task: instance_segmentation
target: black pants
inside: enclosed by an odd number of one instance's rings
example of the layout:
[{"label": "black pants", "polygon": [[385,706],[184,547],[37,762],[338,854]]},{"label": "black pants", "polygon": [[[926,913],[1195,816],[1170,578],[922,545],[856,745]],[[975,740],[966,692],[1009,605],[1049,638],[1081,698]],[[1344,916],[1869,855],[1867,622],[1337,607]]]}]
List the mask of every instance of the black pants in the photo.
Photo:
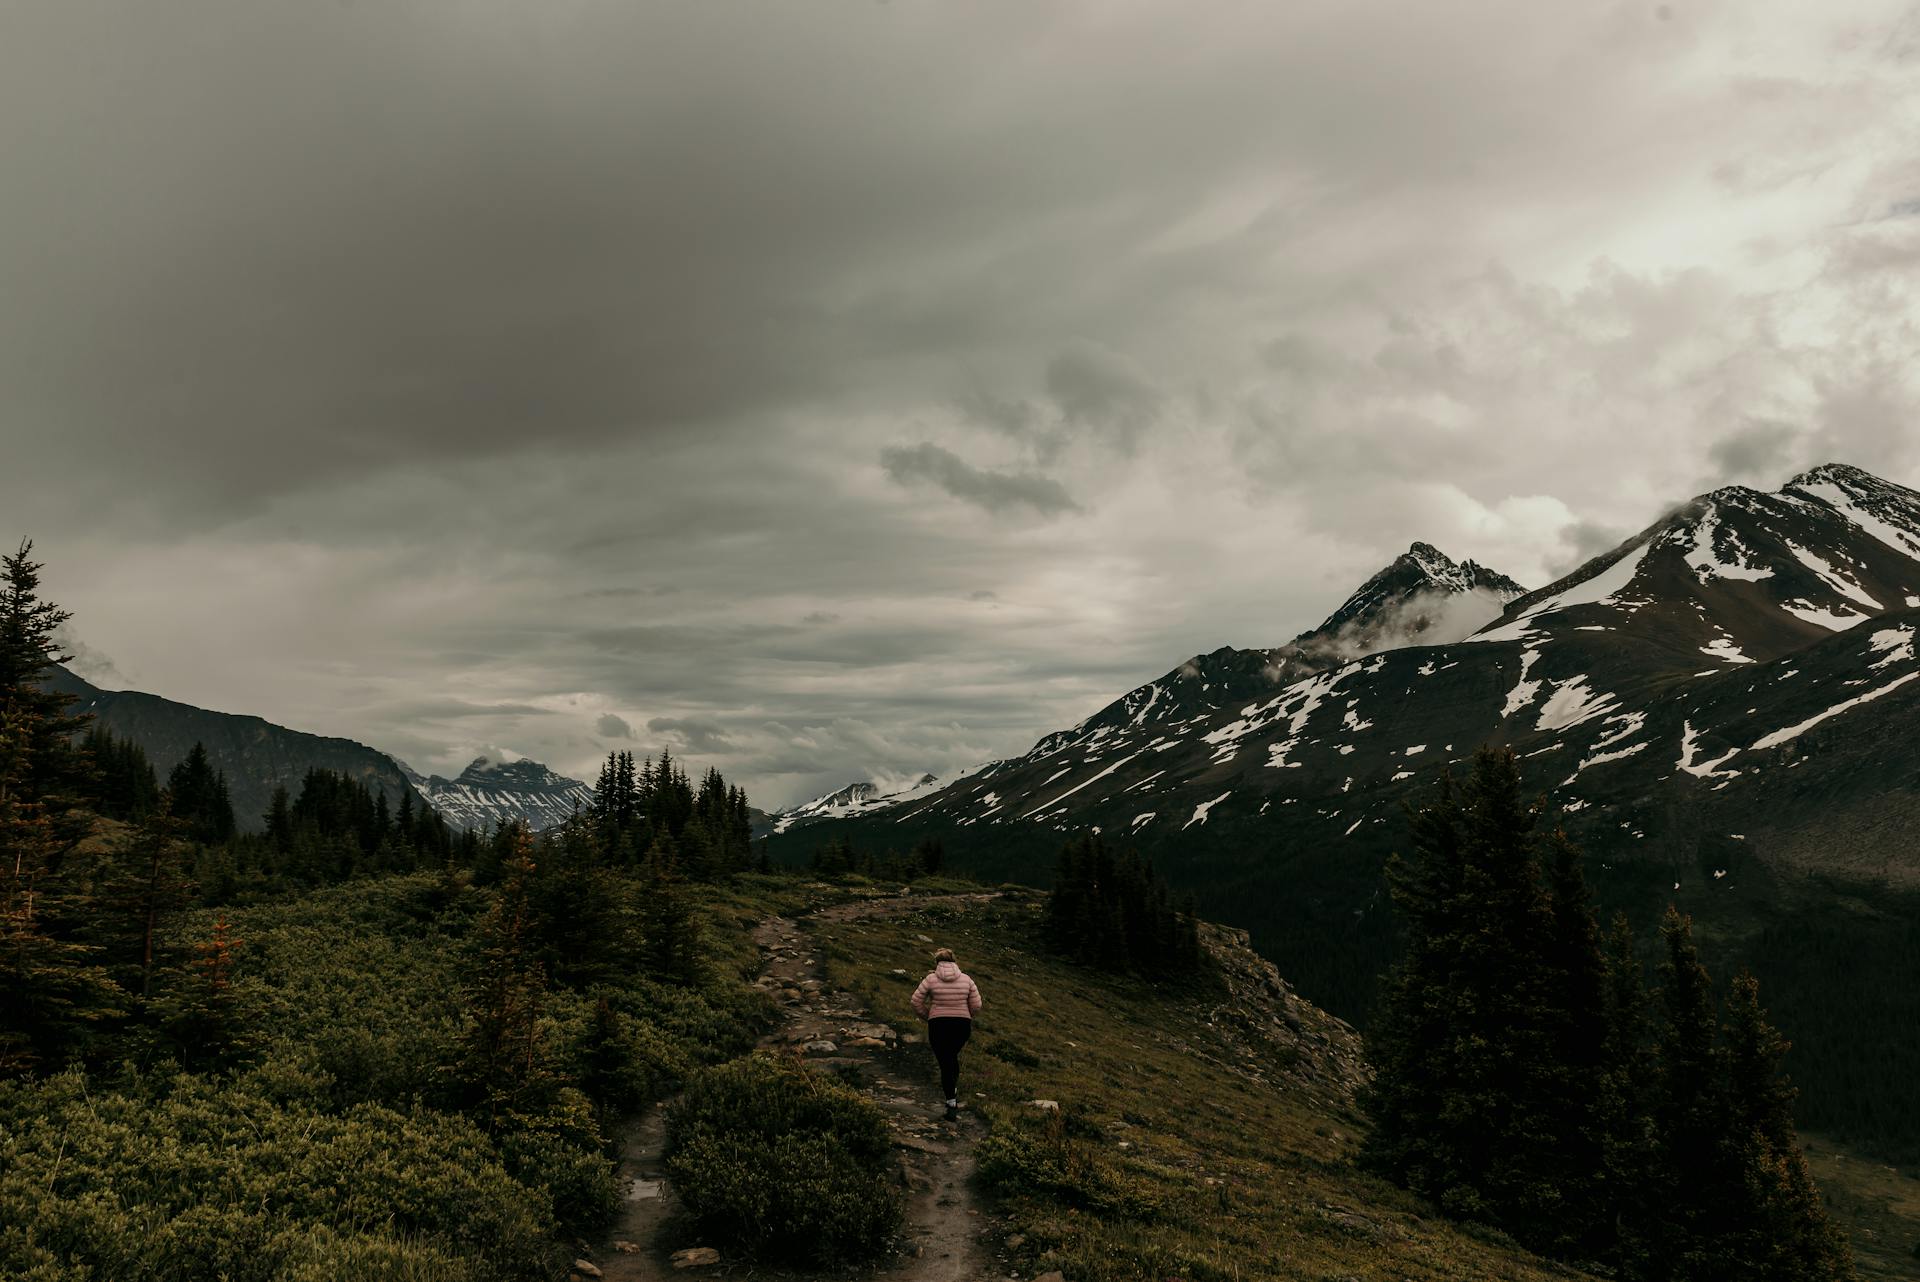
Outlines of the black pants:
[{"label": "black pants", "polygon": [[973,1020],[963,1017],[941,1017],[928,1020],[928,1042],[941,1069],[943,1097],[950,1100],[956,1098],[960,1051],[970,1037]]}]

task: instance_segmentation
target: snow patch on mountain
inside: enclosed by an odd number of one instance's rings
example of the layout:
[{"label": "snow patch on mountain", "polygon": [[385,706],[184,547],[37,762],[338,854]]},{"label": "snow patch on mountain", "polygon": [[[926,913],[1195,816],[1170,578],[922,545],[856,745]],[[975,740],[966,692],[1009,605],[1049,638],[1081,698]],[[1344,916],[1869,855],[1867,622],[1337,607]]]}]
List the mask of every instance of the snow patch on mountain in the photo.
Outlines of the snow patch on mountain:
[{"label": "snow patch on mountain", "polygon": [[456,829],[487,832],[503,821],[525,823],[531,831],[540,831],[557,825],[592,802],[592,788],[585,783],[556,773],[540,762],[524,759],[509,762],[478,756],[453,780],[437,775],[423,776],[396,759],[396,763],[425,799]]}]

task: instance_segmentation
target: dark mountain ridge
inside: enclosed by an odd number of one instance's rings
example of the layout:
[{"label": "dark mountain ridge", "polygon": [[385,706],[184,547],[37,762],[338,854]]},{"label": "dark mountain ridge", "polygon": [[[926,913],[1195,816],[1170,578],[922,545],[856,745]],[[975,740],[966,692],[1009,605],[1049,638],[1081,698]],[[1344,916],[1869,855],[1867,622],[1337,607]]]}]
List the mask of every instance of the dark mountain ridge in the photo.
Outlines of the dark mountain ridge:
[{"label": "dark mountain ridge", "polygon": [[90,714],[101,727],[142,747],[161,779],[199,743],[205,745],[211,765],[226,775],[236,822],[243,831],[259,831],[276,786],[295,794],[309,769],[322,768],[346,775],[383,794],[396,807],[403,794],[421,798],[398,765],[382,752],[350,739],[316,735],[284,727],[255,716],[214,711],[137,690],[102,690],[64,668],[57,668],[48,686],[74,697],[73,711]]}]

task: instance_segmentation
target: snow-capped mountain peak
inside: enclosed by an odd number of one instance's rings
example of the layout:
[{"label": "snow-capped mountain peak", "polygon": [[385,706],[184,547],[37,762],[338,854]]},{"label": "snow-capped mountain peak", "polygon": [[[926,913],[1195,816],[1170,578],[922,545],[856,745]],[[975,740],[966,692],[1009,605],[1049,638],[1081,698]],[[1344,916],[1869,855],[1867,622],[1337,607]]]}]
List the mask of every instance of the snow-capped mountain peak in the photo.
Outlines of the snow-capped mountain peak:
[{"label": "snow-capped mountain peak", "polygon": [[[1462,641],[1343,653],[1315,633],[1273,651],[1214,650],[1129,693],[1075,727],[1044,737],[1027,756],[993,765],[888,815],[904,841],[927,831],[992,845],[1004,834],[1097,825],[1136,841],[1177,843],[1182,859],[1197,859],[1211,841],[1237,851],[1256,838],[1287,850],[1375,848],[1411,788],[1482,743],[1510,745],[1569,812],[1607,811],[1614,830],[1652,837],[1656,819],[1702,807],[1749,827],[1769,826],[1773,842],[1803,858],[1825,857],[1809,815],[1853,806],[1852,832],[1905,842],[1914,758],[1904,729],[1920,692],[1920,492],[1832,464],[1797,476],[1775,493],[1732,486],[1701,495],[1548,587],[1515,597],[1502,617]],[[1375,580],[1403,572],[1422,581],[1478,581],[1480,575],[1416,546]],[[1350,618],[1401,599],[1371,580]]]},{"label": "snow-capped mountain peak", "polygon": [[796,826],[824,819],[839,818],[885,808],[924,796],[942,786],[936,774],[926,773],[904,787],[887,788],[872,781],[853,782],[838,790],[773,814],[773,831],[778,835]]},{"label": "snow-capped mountain peak", "polygon": [[552,827],[592,801],[592,788],[583,782],[560,775],[543,764],[529,759],[497,761],[483,755],[474,759],[454,780],[436,775],[424,776],[395,760],[419,792],[456,828],[480,831],[489,830],[502,820],[524,822],[534,831]]},{"label": "snow-capped mountain peak", "polygon": [[1128,742],[1137,731],[1171,733],[1208,717],[1272,695],[1274,691],[1366,656],[1411,645],[1445,644],[1465,638],[1525,591],[1516,581],[1470,561],[1456,562],[1429,543],[1417,542],[1353,592],[1322,624],[1275,648],[1245,650],[1227,646],[1192,658],[1156,681],[1136,688],[1074,727],[1042,738],[1023,760],[1043,760],[1070,749]]}]

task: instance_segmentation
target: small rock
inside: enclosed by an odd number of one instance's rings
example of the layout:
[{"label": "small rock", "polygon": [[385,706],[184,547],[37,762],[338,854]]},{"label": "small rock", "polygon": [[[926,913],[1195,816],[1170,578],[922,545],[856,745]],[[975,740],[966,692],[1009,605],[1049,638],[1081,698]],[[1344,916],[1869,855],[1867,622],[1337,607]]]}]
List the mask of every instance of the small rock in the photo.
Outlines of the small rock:
[{"label": "small rock", "polygon": [[1009,1249],[1017,1249],[1024,1245],[1027,1240],[1026,1235],[1020,1233],[1016,1233],[1008,1237],[1005,1241],[1005,1246]]},{"label": "small rock", "polygon": [[579,1276],[587,1278],[601,1278],[603,1274],[600,1268],[587,1260],[576,1258],[572,1264],[572,1272]]},{"label": "small rock", "polygon": [[861,1036],[849,1040],[846,1045],[850,1047],[863,1048],[883,1047],[885,1043],[881,1040],[870,1036]]},{"label": "small rock", "polygon": [[930,943],[934,942],[931,937],[924,934],[917,934],[916,939],[921,942]]},{"label": "small rock", "polygon": [[896,976],[906,976],[909,972],[904,968],[893,968],[890,973]]},{"label": "small rock", "polygon": [[696,1247],[679,1250],[672,1254],[670,1261],[676,1269],[716,1266],[720,1261],[720,1254],[717,1249],[709,1247]]},{"label": "small rock", "polygon": [[1058,1101],[1047,1099],[1035,1099],[1028,1101],[1029,1106],[1041,1111],[1058,1112],[1060,1108]]},{"label": "small rock", "polygon": [[616,1240],[613,1244],[614,1249],[619,1253],[628,1254],[639,1254],[643,1249],[640,1244],[627,1240]]},{"label": "small rock", "polygon": [[923,1039],[921,1035],[909,1033],[907,1034],[902,1034],[899,1039],[902,1044],[919,1044]]},{"label": "small rock", "polygon": [[838,1046],[831,1040],[822,1039],[817,1041],[806,1043],[805,1050],[809,1053],[815,1054],[832,1055],[838,1052]]},{"label": "small rock", "polygon": [[1065,1282],[1063,1274],[1058,1270],[1054,1270],[1042,1274],[1035,1278],[1032,1282]]}]

